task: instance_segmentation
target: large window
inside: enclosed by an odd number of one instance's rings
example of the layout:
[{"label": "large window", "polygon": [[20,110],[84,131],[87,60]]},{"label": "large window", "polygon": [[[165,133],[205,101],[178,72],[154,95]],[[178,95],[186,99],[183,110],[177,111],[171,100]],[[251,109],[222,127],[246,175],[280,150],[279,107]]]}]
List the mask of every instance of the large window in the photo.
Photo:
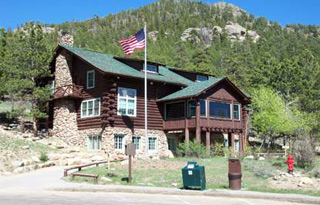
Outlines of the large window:
[{"label": "large window", "polygon": [[100,98],[98,98],[94,99],[86,100],[82,101],[81,106],[81,118],[97,116],[101,115],[100,114]]},{"label": "large window", "polygon": [[[196,115],[196,101],[192,100],[194,101],[188,101],[188,117],[192,117]],[[200,115],[205,117],[206,115],[206,101],[204,99],[200,99]]]},{"label": "large window", "polygon": [[148,150],[151,151],[156,151],[157,149],[157,137],[148,137]]},{"label": "large window", "polygon": [[95,71],[93,70],[89,70],[91,71],[87,71],[87,89],[94,88],[95,86]]},{"label": "large window", "polygon": [[87,149],[90,151],[97,151],[101,149],[101,136],[97,135],[90,135],[92,136],[88,136],[87,139]]},{"label": "large window", "polygon": [[141,137],[139,136],[132,136],[132,144],[133,142],[136,146],[136,150],[141,150]]},{"label": "large window", "polygon": [[184,108],[185,104],[184,102],[176,102],[174,103],[167,103],[165,106],[165,115],[166,119],[175,119],[184,118],[185,114]]},{"label": "large window", "polygon": [[[154,73],[158,73],[158,69],[156,65],[147,64],[147,71],[150,72]],[[143,70],[145,70],[145,65],[143,65]]]},{"label": "large window", "polygon": [[197,75],[197,82],[200,82],[208,80],[208,77],[203,75]]},{"label": "large window", "polygon": [[233,116],[235,120],[240,120],[240,105],[238,104],[234,104],[233,107]]},{"label": "large window", "polygon": [[136,116],[136,89],[132,89],[119,87],[118,90],[118,115]]},{"label": "large window", "polygon": [[114,136],[114,149],[117,150],[122,150],[124,149],[125,139],[125,135],[123,134],[117,134],[115,135]]},{"label": "large window", "polygon": [[210,117],[219,118],[227,119],[231,119],[231,104],[227,103],[218,102],[214,101],[210,101]]}]

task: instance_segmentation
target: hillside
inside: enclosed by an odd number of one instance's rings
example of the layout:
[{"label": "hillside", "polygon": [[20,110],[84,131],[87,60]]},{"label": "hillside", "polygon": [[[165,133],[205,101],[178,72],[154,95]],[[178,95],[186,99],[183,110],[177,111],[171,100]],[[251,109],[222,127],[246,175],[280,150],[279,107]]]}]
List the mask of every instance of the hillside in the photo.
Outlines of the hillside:
[{"label": "hillside", "polygon": [[[109,53],[119,56],[125,56],[117,40],[129,37],[143,27],[144,21],[147,21],[148,39],[148,59],[157,62],[189,70],[195,70],[213,74],[217,76],[227,76],[249,94],[254,87],[267,86],[276,90],[289,102],[295,102],[300,109],[309,112],[320,113],[320,105],[318,101],[320,97],[320,84],[319,80],[320,70],[320,27],[311,25],[288,25],[284,27],[263,17],[257,18],[253,15],[234,5],[221,2],[214,4],[192,1],[161,0],[135,10],[130,10],[102,17],[97,16],[90,20],[79,22],[66,22],[62,24],[52,25],[45,24],[48,42],[52,48],[56,45],[59,32],[64,31],[71,33],[74,37],[76,47]],[[143,50],[134,53],[132,57],[143,58]]]}]

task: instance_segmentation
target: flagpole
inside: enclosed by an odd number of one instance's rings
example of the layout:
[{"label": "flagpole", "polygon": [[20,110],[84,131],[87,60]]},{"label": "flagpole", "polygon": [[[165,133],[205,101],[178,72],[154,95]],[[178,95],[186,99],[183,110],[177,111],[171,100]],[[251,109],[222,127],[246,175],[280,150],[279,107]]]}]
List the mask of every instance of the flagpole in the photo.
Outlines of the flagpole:
[{"label": "flagpole", "polygon": [[145,155],[148,156],[148,132],[147,115],[147,36],[146,25],[146,21],[144,26],[145,44],[145,60],[144,64],[145,68],[144,69],[145,73],[144,80],[144,84],[145,106]]}]

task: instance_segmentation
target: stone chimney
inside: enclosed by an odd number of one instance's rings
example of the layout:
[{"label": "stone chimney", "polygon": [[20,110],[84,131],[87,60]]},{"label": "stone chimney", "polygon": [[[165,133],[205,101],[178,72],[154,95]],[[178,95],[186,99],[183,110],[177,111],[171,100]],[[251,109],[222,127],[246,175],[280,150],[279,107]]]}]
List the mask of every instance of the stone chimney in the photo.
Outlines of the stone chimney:
[{"label": "stone chimney", "polygon": [[74,41],[73,36],[66,32],[61,32],[58,41],[59,44],[65,44],[63,45],[73,46]]}]

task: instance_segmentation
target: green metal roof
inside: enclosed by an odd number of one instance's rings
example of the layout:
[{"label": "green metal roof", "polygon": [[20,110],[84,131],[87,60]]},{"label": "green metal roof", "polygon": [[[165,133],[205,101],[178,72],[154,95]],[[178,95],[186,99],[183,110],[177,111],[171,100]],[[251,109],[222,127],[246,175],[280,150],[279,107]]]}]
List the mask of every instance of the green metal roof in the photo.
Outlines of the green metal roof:
[{"label": "green metal roof", "polygon": [[223,79],[225,78],[221,78],[209,77],[209,79],[205,81],[199,82],[194,82],[190,85],[188,87],[184,88],[181,90],[164,97],[158,100],[159,101],[166,101],[176,99],[185,98],[195,96],[199,94],[217,83]]},{"label": "green metal roof", "polygon": [[[59,45],[66,49],[94,66],[99,69],[105,72],[115,74],[128,76],[138,78],[144,78],[144,73],[137,70],[115,59],[113,55],[91,51],[83,49],[65,45]],[[159,74],[147,74],[148,80],[152,80],[170,83],[175,84],[185,85],[189,85],[194,82],[179,75],[172,71],[168,68],[164,66],[159,66]]]}]

